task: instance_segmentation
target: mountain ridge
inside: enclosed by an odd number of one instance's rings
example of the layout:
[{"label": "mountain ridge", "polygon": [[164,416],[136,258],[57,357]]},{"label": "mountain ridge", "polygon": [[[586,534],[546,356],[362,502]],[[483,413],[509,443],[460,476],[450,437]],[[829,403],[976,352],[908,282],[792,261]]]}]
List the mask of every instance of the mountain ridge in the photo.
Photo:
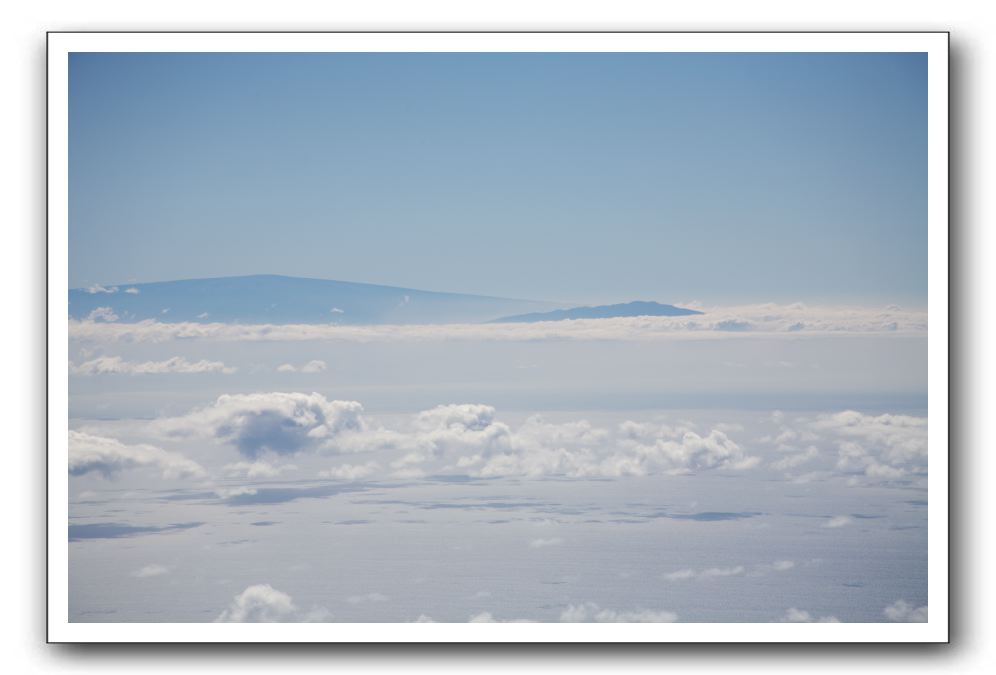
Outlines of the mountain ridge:
[{"label": "mountain ridge", "polygon": [[589,306],[584,306],[541,312],[536,312],[502,317],[489,321],[489,323],[531,323],[545,321],[552,321],[647,316],[683,316],[700,315],[704,312],[651,301],[634,301],[627,303],[621,303],[609,305]]}]

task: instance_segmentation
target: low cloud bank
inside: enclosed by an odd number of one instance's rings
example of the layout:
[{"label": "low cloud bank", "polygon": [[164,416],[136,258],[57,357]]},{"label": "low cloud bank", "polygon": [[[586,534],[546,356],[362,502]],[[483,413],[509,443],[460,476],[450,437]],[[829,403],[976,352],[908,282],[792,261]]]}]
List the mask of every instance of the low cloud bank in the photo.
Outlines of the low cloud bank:
[{"label": "low cloud bank", "polygon": [[152,374],[178,374],[219,373],[230,374],[236,372],[236,368],[227,366],[223,362],[204,360],[192,362],[182,357],[175,357],[162,361],[130,362],[116,356],[104,356],[78,364],[70,363],[70,374],[84,376],[115,374],[133,375]]},{"label": "low cloud bank", "polygon": [[151,320],[121,324],[110,306],[84,320],[69,320],[69,334],[72,339],[100,342],[162,342],[194,339],[220,341],[310,341],[397,342],[454,340],[503,341],[570,340],[612,340],[635,341],[666,339],[685,336],[727,338],[753,334],[816,335],[899,333],[926,335],[927,315],[925,311],[895,308],[839,307],[810,307],[800,304],[787,305],[761,304],[747,306],[706,308],[706,314],[689,317],[626,317],[529,323],[391,325],[349,326],[330,324],[287,324],[167,323]]}]

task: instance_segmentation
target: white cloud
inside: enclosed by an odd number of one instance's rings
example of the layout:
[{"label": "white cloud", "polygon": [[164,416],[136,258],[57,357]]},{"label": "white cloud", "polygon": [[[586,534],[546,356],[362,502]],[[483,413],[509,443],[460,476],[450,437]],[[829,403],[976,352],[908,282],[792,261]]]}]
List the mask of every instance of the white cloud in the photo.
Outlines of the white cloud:
[{"label": "white cloud", "polygon": [[125,293],[135,295],[140,294],[140,290],[138,288],[134,287],[130,287],[124,290]]},{"label": "white cloud", "polygon": [[366,462],[368,463],[356,465],[345,464],[326,470],[320,472],[318,477],[347,481],[356,481],[371,475],[381,467],[377,462]]},{"label": "white cloud", "polygon": [[896,480],[910,473],[925,471],[927,462],[927,417],[885,414],[876,416],[866,415],[856,411],[849,410],[839,413],[822,415],[812,423],[812,428],[839,438],[837,469],[841,471],[858,471],[871,478],[886,480]]},{"label": "white cloud", "polygon": [[216,622],[261,623],[324,621],[329,620],[331,616],[326,609],[318,608],[303,613],[295,604],[291,596],[274,588],[268,584],[259,584],[248,587],[241,593],[235,596],[229,606],[215,620]]},{"label": "white cloud", "polygon": [[88,314],[85,321],[94,325],[98,321],[102,321],[108,323],[116,322],[120,317],[115,313],[111,307],[97,307]]},{"label": "white cloud", "polygon": [[534,621],[526,619],[500,620],[496,619],[491,613],[485,611],[471,617],[468,621],[470,623],[533,623]]},{"label": "white cloud", "polygon": [[282,364],[276,368],[278,372],[296,372],[310,374],[326,371],[327,365],[323,360],[312,360],[299,367],[289,363]]},{"label": "white cloud", "polygon": [[70,320],[71,338],[104,341],[159,342],[178,339],[198,339],[232,341],[302,341],[397,342],[451,340],[516,341],[556,340],[615,340],[638,341],[666,339],[685,336],[697,339],[736,339],[740,336],[761,333],[795,338],[804,334],[888,333],[926,334],[927,316],[925,311],[855,307],[813,307],[765,304],[748,306],[706,308],[706,314],[689,317],[628,317],[532,323],[398,325],[276,324],[164,323],[151,320],[107,326],[90,321]]},{"label": "white cloud", "polygon": [[149,564],[132,573],[132,576],[139,578],[147,578],[165,575],[170,572],[170,568],[159,564]]},{"label": "white cloud", "polygon": [[328,401],[320,394],[270,392],[266,393],[222,395],[211,405],[181,416],[157,421],[153,427],[161,433],[176,437],[206,437],[232,444],[245,456],[255,460],[261,453],[291,454],[299,451],[323,449],[335,450],[336,437],[342,434],[361,431],[364,427],[361,404],[351,401]]},{"label": "white cloud", "polygon": [[600,608],[596,603],[588,602],[576,605],[571,605],[561,613],[560,622],[601,622],[624,623],[671,623],[677,621],[678,617],[675,612],[643,609],[620,611]]},{"label": "white cloud", "polygon": [[899,600],[884,609],[885,616],[890,620],[896,622],[915,622],[922,623],[928,621],[928,606],[917,607],[904,600]]},{"label": "white cloud", "polygon": [[244,477],[248,479],[265,478],[276,477],[283,473],[297,469],[295,465],[291,464],[275,465],[265,461],[259,460],[251,462],[239,462],[228,464],[223,468],[226,474],[233,477]]},{"label": "white cloud", "polygon": [[754,565],[749,569],[742,565],[727,567],[715,567],[698,570],[686,568],[662,575],[663,579],[670,582],[678,582],[696,579],[704,579],[728,577],[745,575],[758,576],[773,572],[784,572],[795,567],[794,561],[788,560],[779,560],[769,564],[765,563]]},{"label": "white cloud", "polygon": [[738,576],[745,574],[746,570],[743,566],[736,566],[723,568],[716,567],[700,570],[684,569],[662,575],[664,579],[671,582],[688,580],[693,579],[706,579],[720,577]]},{"label": "white cloud", "polygon": [[143,374],[182,374],[219,373],[230,374],[236,372],[236,368],[226,366],[223,362],[203,360],[192,362],[182,357],[175,357],[162,361],[130,362],[116,356],[108,357],[104,356],[78,364],[70,363],[70,372],[75,375],[84,376],[112,374],[138,375]]},{"label": "white cloud", "polygon": [[836,528],[841,528],[849,525],[853,522],[850,517],[843,515],[830,517],[823,525],[823,527],[835,529]]},{"label": "white cloud", "polygon": [[535,549],[556,546],[563,544],[563,539],[558,537],[545,539],[541,538],[530,541],[529,546]]},{"label": "white cloud", "polygon": [[390,598],[380,593],[372,592],[362,595],[354,595],[347,598],[347,602],[351,604],[380,603],[386,602]]},{"label": "white cloud", "polygon": [[[324,451],[338,453],[394,452],[394,457],[384,459],[395,478],[419,478],[434,470],[481,477],[512,476],[614,477],[710,470],[744,471],[757,465],[759,459],[749,455],[723,432],[714,429],[700,434],[685,426],[643,425],[629,421],[615,429],[596,427],[584,419],[553,424],[535,415],[516,428],[498,420],[494,407],[478,404],[445,404],[413,415],[408,424],[391,429],[373,427],[363,418],[361,405],[354,401],[328,401],[320,394],[270,392],[220,396],[214,404],[179,417],[158,420],[149,427],[166,437],[199,437],[232,444],[250,460],[257,460],[263,453],[290,454],[306,451]],[[321,477],[355,481],[379,470],[382,463],[370,461],[363,464],[334,467],[320,473]]]},{"label": "white cloud", "polygon": [[84,289],[86,293],[93,294],[113,294],[118,291],[118,287],[114,286],[108,287],[103,286],[99,284],[94,284]]},{"label": "white cloud", "polygon": [[788,454],[778,460],[771,462],[770,466],[775,469],[782,471],[798,467],[819,457],[819,450],[814,446],[808,446],[804,451]]},{"label": "white cloud", "polygon": [[168,479],[204,477],[205,471],[200,465],[178,453],[166,451],[151,445],[126,445],[115,439],[69,430],[69,474],[79,476],[90,473],[99,473],[108,479],[123,470],[144,467],[152,467],[161,471],[164,478]]},{"label": "white cloud", "polygon": [[782,622],[805,623],[839,623],[839,619],[833,616],[829,616],[815,617],[806,611],[795,608],[790,608],[780,620]]}]

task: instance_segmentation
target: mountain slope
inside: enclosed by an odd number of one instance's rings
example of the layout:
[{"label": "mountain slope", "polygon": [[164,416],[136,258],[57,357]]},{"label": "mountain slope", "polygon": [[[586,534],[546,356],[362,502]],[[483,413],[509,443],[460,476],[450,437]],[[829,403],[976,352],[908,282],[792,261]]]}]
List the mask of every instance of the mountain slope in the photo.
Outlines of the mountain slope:
[{"label": "mountain slope", "polygon": [[71,318],[83,319],[99,308],[110,308],[119,321],[131,322],[149,319],[172,322],[303,323],[380,324],[481,322],[511,313],[545,310],[557,306],[551,303],[452,293],[441,293],[370,284],[270,275],[200,279],[73,289],[69,290],[69,314]]},{"label": "mountain slope", "polygon": [[587,307],[579,307],[543,312],[538,312],[502,317],[491,321],[491,323],[528,323],[546,321],[556,321],[572,319],[589,319],[642,316],[685,316],[703,314],[700,311],[682,308],[655,302],[635,301],[629,303]]}]

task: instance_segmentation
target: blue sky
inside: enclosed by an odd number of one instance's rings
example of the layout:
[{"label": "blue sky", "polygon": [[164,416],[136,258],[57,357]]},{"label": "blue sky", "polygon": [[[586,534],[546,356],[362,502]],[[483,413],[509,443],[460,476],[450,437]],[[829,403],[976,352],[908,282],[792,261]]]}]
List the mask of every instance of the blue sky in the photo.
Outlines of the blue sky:
[{"label": "blue sky", "polygon": [[923,303],[926,291],[926,56],[915,54],[73,54],[70,58],[70,286],[271,272],[430,289],[567,301],[783,300]]}]

